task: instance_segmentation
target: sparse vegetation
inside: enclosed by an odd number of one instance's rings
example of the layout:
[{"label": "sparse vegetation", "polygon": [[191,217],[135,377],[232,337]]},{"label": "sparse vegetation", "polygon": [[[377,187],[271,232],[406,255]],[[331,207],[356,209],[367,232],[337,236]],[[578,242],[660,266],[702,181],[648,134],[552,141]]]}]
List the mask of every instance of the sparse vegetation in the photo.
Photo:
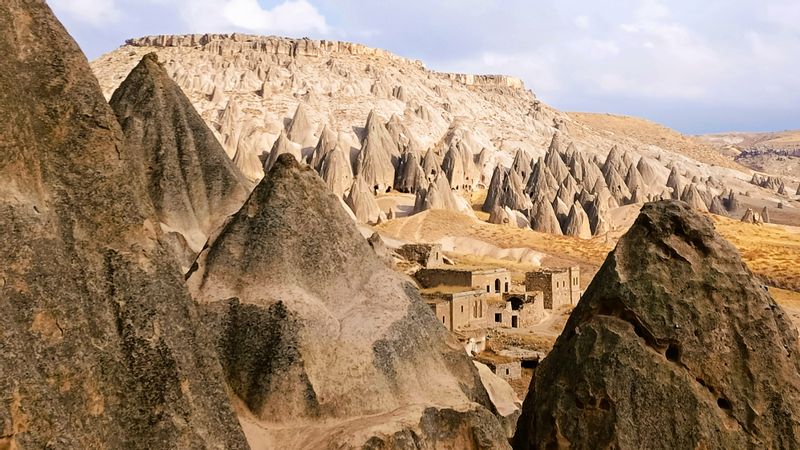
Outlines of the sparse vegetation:
[{"label": "sparse vegetation", "polygon": [[712,215],[716,228],[721,234],[738,248],[742,256],[752,271],[764,280],[766,284],[791,291],[800,291],[800,229],[778,225],[757,225],[749,224],[719,216]]}]

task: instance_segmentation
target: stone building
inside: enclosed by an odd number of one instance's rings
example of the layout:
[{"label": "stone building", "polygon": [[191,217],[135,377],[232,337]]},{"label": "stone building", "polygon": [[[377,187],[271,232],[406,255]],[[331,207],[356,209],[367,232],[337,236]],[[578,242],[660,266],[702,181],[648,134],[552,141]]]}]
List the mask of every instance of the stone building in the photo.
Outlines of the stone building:
[{"label": "stone building", "polygon": [[544,317],[544,294],[540,291],[532,291],[534,292],[512,293],[503,294],[502,301],[490,300],[487,314],[488,328],[524,328],[533,326],[540,322]]},{"label": "stone building", "polygon": [[521,360],[497,354],[490,351],[485,351],[475,356],[474,360],[484,364],[490,368],[496,375],[506,380],[515,380],[521,378],[522,374],[521,365]]},{"label": "stone building", "polygon": [[422,294],[427,303],[440,322],[450,331],[459,331],[473,329],[486,329],[488,304],[485,292],[481,290],[470,290],[445,292],[433,290],[423,290]]},{"label": "stone building", "polygon": [[426,268],[431,268],[443,265],[443,256],[441,246],[440,244],[407,244],[400,247],[396,252],[398,254],[409,261],[415,262]]},{"label": "stone building", "polygon": [[544,299],[543,305],[545,309],[555,309],[565,305],[573,305],[577,303],[582,293],[580,286],[580,270],[578,266],[568,268],[546,269],[526,273],[525,284],[526,290],[531,291],[543,291]]},{"label": "stone building", "polygon": [[449,269],[435,268],[431,269],[425,268],[416,272],[415,277],[423,288],[434,288],[438,286],[452,286],[467,287],[480,290],[486,293],[497,294],[502,294],[510,292],[511,278],[511,273],[506,269],[478,269],[474,270],[464,269]]}]

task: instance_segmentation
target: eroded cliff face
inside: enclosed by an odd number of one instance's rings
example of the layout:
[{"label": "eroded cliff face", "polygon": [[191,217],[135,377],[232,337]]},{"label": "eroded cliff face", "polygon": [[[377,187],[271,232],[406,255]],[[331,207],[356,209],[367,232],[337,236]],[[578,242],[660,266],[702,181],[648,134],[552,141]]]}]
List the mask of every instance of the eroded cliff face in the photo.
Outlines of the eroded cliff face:
[{"label": "eroded cliff face", "polygon": [[[326,182],[345,198],[350,187],[349,174],[358,175],[364,168],[367,184],[377,191],[427,192],[437,172],[445,171],[451,188],[466,190],[489,187],[495,167],[511,168],[520,175],[525,195],[505,196],[504,204],[484,206],[488,213],[498,206],[518,211],[514,215],[530,217],[530,209],[553,209],[560,222],[559,232],[584,237],[606,233],[617,225],[609,221],[613,209],[669,196],[681,198],[686,184],[694,184],[703,201],[694,205],[709,208],[713,198],[732,188],[742,192],[752,189],[743,175],[712,150],[684,149],[690,142],[658,128],[644,126],[642,135],[612,127],[600,118],[586,124],[586,116],[562,113],[539,101],[519,80],[509,76],[442,73],[426,69],[422,63],[381,50],[347,42],[244,35],[210,35],[152,36],[128,40],[127,44],[93,62],[93,67],[108,97],[144,55],[153,51],[164,64],[165,71],[184,91],[241,172],[253,182],[261,178],[277,156],[271,149],[289,150],[321,171],[320,160],[333,135],[342,150],[336,157],[351,168],[326,174]],[[540,156],[546,159],[546,178],[556,180],[545,193],[542,182],[528,184]],[[566,226],[566,219],[576,200],[589,217],[589,226]],[[615,201],[590,215],[590,202],[607,194]],[[774,193],[758,190],[753,193],[754,202],[772,201]],[[670,186],[666,181],[672,168],[681,178],[681,186]],[[407,197],[399,196],[403,211],[418,211]],[[389,153],[385,159],[375,151],[381,147]],[[547,196],[549,205],[540,205],[539,198]],[[302,126],[294,126],[299,111]],[[414,184],[402,183],[410,178]]]},{"label": "eroded cliff face", "polygon": [[539,367],[525,402],[515,438],[515,448],[750,448],[794,448],[800,446],[800,366],[797,331],[783,311],[743,263],[736,249],[716,233],[709,219],[691,210],[686,203],[666,201],[646,204],[636,222],[611,253],[575,309],[554,348]]},{"label": "eroded cliff face", "polygon": [[[404,138],[419,144],[418,152],[437,145],[457,121],[461,123],[438,151],[443,156],[452,138],[468,141],[476,154],[484,147],[493,149],[491,161],[507,158],[494,149],[514,149],[519,144],[534,151],[534,143],[545,144],[554,127],[555,112],[538,101],[519,79],[501,75],[480,75],[441,73],[426,69],[421,62],[400,57],[387,51],[346,42],[239,35],[152,36],[130,40],[119,50],[106,55],[92,63],[108,97],[145,53],[156,52],[169,74],[184,91],[213,130],[231,158],[236,152],[261,155],[268,151],[301,103],[306,107],[313,134],[318,140],[325,125],[335,134],[340,133],[346,140],[346,149],[359,149],[363,137],[365,120],[373,109],[384,123],[394,115],[408,133]],[[246,175],[256,179],[264,175],[248,169]],[[355,165],[355,151],[349,151],[348,157]]]},{"label": "eroded cliff face", "polygon": [[206,312],[207,331],[216,340],[229,388],[236,397],[244,429],[253,448],[360,448],[507,448],[507,441],[476,370],[459,343],[438,322],[410,282],[384,265],[340,206],[339,201],[312,169],[300,166],[290,154],[281,155],[238,214],[234,215],[200,255],[187,281],[191,291]]},{"label": "eroded cliff face", "polygon": [[0,124],[0,234],[2,241],[0,268],[0,448],[246,448],[246,442],[225,393],[221,369],[211,345],[198,327],[198,314],[171,256],[157,243],[161,236],[143,186],[130,173],[130,151],[124,145],[122,133],[84,56],[42,0],[6,0],[0,6],[0,112],[5,119]]}]

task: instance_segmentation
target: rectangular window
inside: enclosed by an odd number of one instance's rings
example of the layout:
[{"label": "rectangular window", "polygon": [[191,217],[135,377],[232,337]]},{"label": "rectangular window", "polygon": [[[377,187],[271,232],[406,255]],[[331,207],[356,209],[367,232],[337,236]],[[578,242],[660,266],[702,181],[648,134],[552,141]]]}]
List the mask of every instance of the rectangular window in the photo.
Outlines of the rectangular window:
[{"label": "rectangular window", "polygon": [[500,313],[495,313],[495,322],[498,323],[502,322],[502,314]]}]

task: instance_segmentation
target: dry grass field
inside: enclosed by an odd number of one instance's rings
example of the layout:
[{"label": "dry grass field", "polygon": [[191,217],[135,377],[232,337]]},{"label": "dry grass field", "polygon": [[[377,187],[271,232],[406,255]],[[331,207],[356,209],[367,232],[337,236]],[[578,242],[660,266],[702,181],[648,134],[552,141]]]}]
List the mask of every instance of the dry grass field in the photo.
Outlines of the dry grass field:
[{"label": "dry grass field", "polygon": [[552,256],[574,261],[597,265],[601,264],[607,254],[614,246],[610,243],[606,243],[603,238],[584,240],[567,236],[558,236],[534,231],[530,229],[520,229],[507,226],[500,226],[473,219],[460,213],[443,210],[430,210],[420,214],[390,221],[377,226],[380,231],[392,237],[403,240],[425,242],[434,242],[446,237],[465,237],[480,240],[502,248],[529,248]]},{"label": "dry grass field", "polygon": [[768,285],[795,291],[800,291],[800,228],[777,225],[754,225],[723,217],[712,215],[717,230],[738,248],[744,259],[752,271],[763,278]]},{"label": "dry grass field", "polygon": [[675,153],[683,154],[696,160],[710,164],[744,171],[746,169],[731,158],[723,155],[709,143],[698,138],[684,135],[676,131],[647,120],[628,116],[606,114],[570,112],[569,116],[595,130],[615,136],[625,136],[636,140],[644,144],[655,145]]}]

